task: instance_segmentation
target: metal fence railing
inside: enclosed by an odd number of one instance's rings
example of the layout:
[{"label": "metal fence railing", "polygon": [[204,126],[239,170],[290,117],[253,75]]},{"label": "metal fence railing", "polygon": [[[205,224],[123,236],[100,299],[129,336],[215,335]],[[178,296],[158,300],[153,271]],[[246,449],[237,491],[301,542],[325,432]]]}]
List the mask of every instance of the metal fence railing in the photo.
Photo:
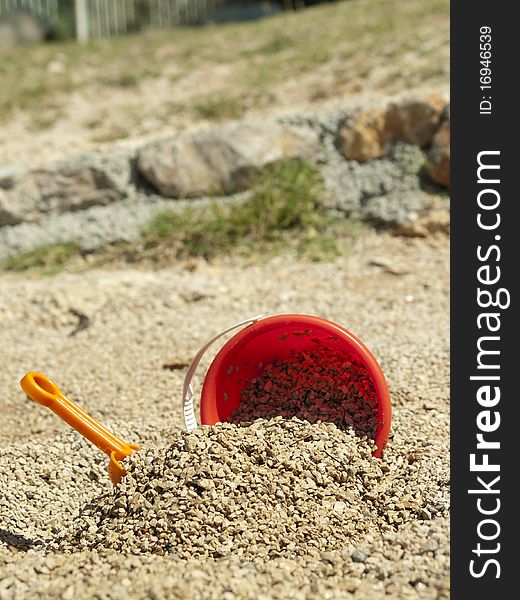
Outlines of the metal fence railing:
[{"label": "metal fence railing", "polygon": [[136,4],[135,0],[112,0],[108,2],[105,0],[76,0],[76,31],[78,39],[83,40],[91,38],[105,38],[126,33],[136,28],[137,24],[136,19]]},{"label": "metal fence railing", "polygon": [[151,25],[159,28],[170,27],[206,20],[212,16],[217,2],[216,0],[199,0],[194,2],[190,0],[153,0],[150,7]]},{"label": "metal fence railing", "polygon": [[104,38],[122,34],[144,28],[160,29],[206,21],[213,16],[216,4],[225,4],[225,0],[68,0],[0,0],[0,15],[18,10],[24,10],[53,22],[59,19],[66,10],[73,11],[77,38],[82,41],[92,38]]},{"label": "metal fence railing", "polygon": [[53,19],[58,17],[58,0],[0,0],[0,15],[9,12],[16,10],[26,10],[35,14]]},{"label": "metal fence railing", "polygon": [[76,0],[76,21],[80,10],[83,15],[84,25],[78,24],[78,30],[86,32],[79,38],[109,37],[137,29],[143,26],[154,29],[170,28],[207,20],[212,16],[217,0],[146,0],[110,0]]},{"label": "metal fence railing", "polygon": [[[162,29],[207,21],[213,18],[218,7],[230,4],[229,0],[0,0],[0,15],[17,10],[26,10],[49,21],[55,23],[66,18],[72,18],[75,23],[76,38],[83,41],[93,38],[106,38],[145,28]],[[297,4],[296,0],[283,0],[282,4],[285,9],[294,8]]]}]

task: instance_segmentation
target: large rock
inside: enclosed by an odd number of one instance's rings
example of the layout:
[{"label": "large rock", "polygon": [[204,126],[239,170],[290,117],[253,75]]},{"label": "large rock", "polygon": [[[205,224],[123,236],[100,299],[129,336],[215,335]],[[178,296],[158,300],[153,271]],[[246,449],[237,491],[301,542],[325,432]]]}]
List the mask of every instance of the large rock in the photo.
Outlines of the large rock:
[{"label": "large rock", "polygon": [[431,143],[433,137],[439,126],[447,102],[440,95],[432,93],[424,97],[409,98],[399,102],[393,102],[388,106],[385,125],[387,133],[393,140],[400,140],[423,147]]},{"label": "large rock", "polygon": [[23,44],[35,44],[43,42],[49,36],[50,28],[38,17],[26,11],[20,10],[18,11],[9,12],[4,15],[0,16],[0,47],[8,47]]},{"label": "large rock", "polygon": [[433,139],[429,155],[429,160],[428,173],[432,180],[444,187],[450,187],[450,121],[448,117],[442,124]]},{"label": "large rock", "polygon": [[354,119],[348,120],[341,127],[339,133],[339,146],[342,153],[347,160],[355,160],[359,162],[365,162],[374,158],[380,158],[386,153],[388,140],[386,136],[385,128],[386,116],[384,111],[380,109],[371,109],[358,113]]},{"label": "large rock", "polygon": [[358,112],[347,118],[340,127],[338,135],[338,146],[345,159],[365,162],[371,159],[380,158],[388,154],[392,145],[398,140],[423,147],[429,145],[439,127],[446,102],[442,97],[436,94],[430,94],[423,97],[411,97],[392,102],[385,106],[379,107],[374,107]]},{"label": "large rock", "polygon": [[21,172],[20,169],[13,165],[0,165],[0,189],[11,189],[14,185]]},{"label": "large rock", "polygon": [[72,160],[55,163],[45,168],[30,170],[12,175],[4,175],[1,180],[0,191],[0,225],[12,225],[23,222],[37,221],[44,215],[81,210],[96,205],[106,205],[125,197],[132,178],[131,162],[128,156],[85,155]]},{"label": "large rock", "polygon": [[0,188],[0,225],[10,225],[15,224],[19,221],[17,217],[13,215],[9,209],[9,206],[6,192]]},{"label": "large rock", "polygon": [[140,175],[163,195],[172,198],[189,198],[220,194],[232,194],[246,189],[253,174],[265,166],[283,159],[298,158],[310,158],[317,152],[319,145],[319,136],[312,129],[291,127],[268,122],[260,123],[235,122],[192,134],[187,134],[147,145],[139,153],[137,163]]}]

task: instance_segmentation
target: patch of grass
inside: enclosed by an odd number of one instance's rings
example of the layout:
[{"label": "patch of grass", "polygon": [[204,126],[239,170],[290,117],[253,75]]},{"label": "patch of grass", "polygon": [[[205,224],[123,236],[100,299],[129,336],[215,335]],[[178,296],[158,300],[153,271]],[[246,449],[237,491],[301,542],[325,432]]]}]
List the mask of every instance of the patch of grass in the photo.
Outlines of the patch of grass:
[{"label": "patch of grass", "polygon": [[42,245],[28,251],[8,257],[4,262],[4,269],[8,271],[19,272],[23,272],[31,270],[37,270],[46,275],[50,275],[58,273],[71,259],[78,254],[78,247],[74,242],[50,245]]},{"label": "patch of grass", "polygon": [[421,75],[426,79],[432,79],[443,76],[446,76],[448,71],[448,65],[427,65],[420,69]]},{"label": "patch of grass", "polygon": [[243,72],[239,74],[237,78],[243,81],[246,85],[248,89],[256,91],[257,93],[269,90],[278,80],[285,63],[279,64],[280,61],[272,59],[266,62],[262,62],[254,65],[254,68],[245,68]]},{"label": "patch of grass", "polygon": [[170,84],[175,84],[179,81],[184,77],[184,74],[182,73],[177,73],[175,74],[169,75],[167,79]]},{"label": "patch of grass", "polygon": [[[0,71],[2,78],[0,89],[0,118],[7,118],[12,110],[39,111],[42,105],[57,98],[66,105],[69,94],[79,90],[89,92],[98,86],[108,88],[118,86],[131,89],[145,78],[166,76],[160,65],[176,64],[175,78],[224,65],[228,67],[220,79],[218,93],[226,95],[233,84],[233,95],[240,97],[251,92],[251,81],[265,82],[266,86],[283,82],[295,75],[294,66],[300,72],[319,67],[324,62],[343,59],[348,63],[354,56],[362,56],[365,61],[377,66],[386,48],[395,47],[400,38],[405,40],[403,48],[396,48],[395,60],[405,51],[421,52],[425,40],[434,35],[444,44],[449,32],[449,0],[352,0],[344,2],[328,3],[304,10],[284,13],[249,23],[209,24],[201,27],[178,28],[172,31],[150,32],[93,41],[83,45],[70,41],[0,50]],[[354,64],[343,64],[351,79],[359,75]],[[56,60],[63,64],[64,72],[56,73],[50,67]],[[418,72],[417,67],[407,66],[422,81],[429,75]],[[434,51],[428,61],[433,66],[440,61]],[[264,70],[272,72],[269,78]]]},{"label": "patch of grass", "polygon": [[389,70],[383,77],[381,81],[383,85],[388,85],[396,83],[402,80],[402,68],[395,68]]},{"label": "patch of grass", "polygon": [[216,202],[209,207],[186,209],[180,212],[162,211],[143,229],[144,252],[156,260],[166,257],[182,258],[201,257],[209,259],[232,252],[242,255],[263,254],[291,247],[300,255],[315,260],[323,260],[342,253],[346,236],[351,239],[358,231],[352,223],[343,219],[339,220],[323,207],[321,202],[322,182],[317,170],[314,166],[301,161],[286,161],[269,166],[258,175],[252,189],[251,198],[243,202],[223,205]]},{"label": "patch of grass", "polygon": [[221,98],[209,98],[193,106],[193,111],[198,118],[202,118],[210,120],[217,120],[238,118],[243,114],[244,109],[240,101],[235,98],[219,97]]},{"label": "patch of grass", "polygon": [[99,131],[95,133],[90,136],[90,140],[97,143],[106,143],[114,141],[123,139],[127,139],[130,135],[128,129],[120,127],[115,126],[107,129]]},{"label": "patch of grass", "polygon": [[48,86],[44,81],[39,83],[33,84],[23,88],[22,91],[22,95],[29,101],[38,101],[49,93],[49,88]]},{"label": "patch of grass", "polygon": [[40,114],[31,115],[31,119],[28,128],[32,131],[38,132],[47,130],[51,128],[56,124],[60,117],[60,114],[56,113],[52,113],[44,114],[40,113]]},{"label": "patch of grass", "polygon": [[268,41],[257,48],[255,52],[262,54],[276,54],[288,48],[291,48],[295,45],[292,39],[286,35],[281,33],[277,33]]},{"label": "patch of grass", "polygon": [[333,55],[329,49],[325,48],[314,47],[296,57],[294,63],[299,65],[302,70],[311,70],[319,65],[330,61]]},{"label": "patch of grass", "polygon": [[122,73],[117,80],[117,84],[119,87],[128,88],[137,87],[139,82],[139,78],[133,73]]}]

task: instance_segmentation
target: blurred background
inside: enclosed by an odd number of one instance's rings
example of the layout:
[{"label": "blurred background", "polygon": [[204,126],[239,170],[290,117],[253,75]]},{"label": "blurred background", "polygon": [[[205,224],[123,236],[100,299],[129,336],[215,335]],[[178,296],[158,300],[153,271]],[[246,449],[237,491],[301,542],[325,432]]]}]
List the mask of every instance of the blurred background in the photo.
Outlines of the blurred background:
[{"label": "blurred background", "polygon": [[316,259],[338,255],[365,226],[416,236],[449,229],[449,3],[445,0],[348,0],[332,2],[294,0],[0,0],[0,262],[7,270],[59,270],[64,266],[116,259],[166,261],[181,257],[245,254],[264,245],[296,248]]},{"label": "blurred background", "polygon": [[92,38],[106,37],[144,30],[203,24],[209,22],[220,22],[256,19],[285,10],[292,10],[333,0],[163,0],[3,0],[0,4],[0,15],[2,15],[2,42],[4,46],[19,43],[41,42],[45,40],[70,39],[74,38],[84,41]]}]

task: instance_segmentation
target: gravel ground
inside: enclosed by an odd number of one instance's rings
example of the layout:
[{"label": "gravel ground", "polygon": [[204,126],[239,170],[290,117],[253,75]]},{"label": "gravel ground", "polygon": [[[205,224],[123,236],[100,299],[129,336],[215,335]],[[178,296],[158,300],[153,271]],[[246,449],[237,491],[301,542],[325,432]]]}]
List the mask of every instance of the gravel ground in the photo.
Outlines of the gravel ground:
[{"label": "gravel ground", "polygon": [[[7,598],[246,598],[250,599],[379,598],[447,598],[449,594],[449,546],[448,511],[449,457],[448,239],[441,237],[405,239],[369,232],[358,240],[350,255],[325,264],[309,264],[283,255],[253,265],[234,258],[209,265],[194,261],[163,270],[119,269],[66,273],[46,279],[3,274],[0,280],[0,323],[2,329],[0,399],[0,598]],[[382,461],[370,457],[368,442],[330,425],[284,421],[205,428],[190,435],[181,432],[180,392],[184,370],[163,368],[163,363],[184,365],[208,336],[232,322],[259,313],[300,312],[320,315],[344,325],[362,339],[379,359],[389,382],[394,410],[391,438]],[[66,393],[123,438],[143,445],[131,463],[135,478],[114,492],[106,474],[107,458],[76,435],[48,411],[25,399],[16,382],[29,369],[40,370],[56,380]],[[136,512],[127,501],[137,495],[155,494],[157,502]],[[160,510],[173,511],[175,536],[161,517]],[[135,525],[141,528],[137,536],[129,535]],[[237,510],[226,513],[226,500]]]}]

